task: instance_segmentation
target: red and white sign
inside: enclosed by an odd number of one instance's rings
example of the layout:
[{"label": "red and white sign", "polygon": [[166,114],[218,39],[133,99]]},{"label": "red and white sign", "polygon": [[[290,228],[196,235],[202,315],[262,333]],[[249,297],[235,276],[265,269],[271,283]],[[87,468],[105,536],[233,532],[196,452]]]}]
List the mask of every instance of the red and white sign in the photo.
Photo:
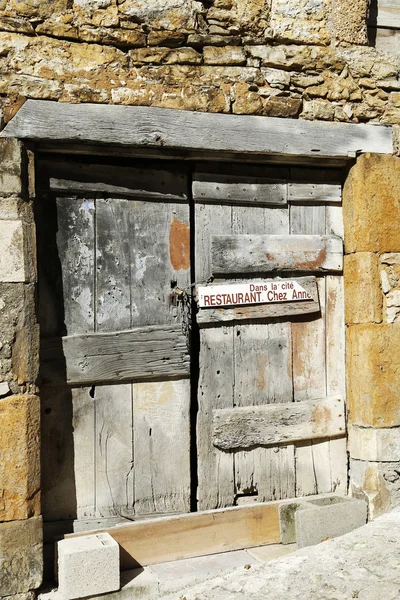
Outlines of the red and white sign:
[{"label": "red and white sign", "polygon": [[259,304],[264,304],[282,302],[289,302],[307,300],[312,300],[312,296],[297,282],[293,280],[285,280],[277,281],[255,281],[247,283],[198,286],[197,290],[198,300],[198,304],[200,308]]}]

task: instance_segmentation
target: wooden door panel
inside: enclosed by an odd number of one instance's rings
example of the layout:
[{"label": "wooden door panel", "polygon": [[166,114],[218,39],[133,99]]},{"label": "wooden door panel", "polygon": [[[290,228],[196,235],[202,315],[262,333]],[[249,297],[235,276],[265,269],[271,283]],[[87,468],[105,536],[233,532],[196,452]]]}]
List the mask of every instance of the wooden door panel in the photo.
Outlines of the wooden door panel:
[{"label": "wooden door panel", "polygon": [[[66,485],[47,472],[50,483],[44,497],[46,518],[101,517],[189,511],[190,505],[190,395],[188,339],[189,317],[173,292],[179,287],[185,300],[190,292],[190,233],[187,174],[185,169],[122,167],[52,160],[42,163],[40,184],[47,207],[55,205],[53,226],[58,236],[52,241],[53,231],[44,232],[44,242],[39,253],[39,270],[42,275],[41,295],[44,315],[51,297],[55,316],[51,315],[42,331],[42,384],[50,411],[61,388],[69,416],[59,426],[65,430],[60,443],[70,448],[63,460],[63,471],[70,474],[72,497],[69,509],[63,501],[58,510],[55,506]],[[54,422],[45,411],[43,422],[45,455],[54,447]],[[49,269],[48,250],[51,244],[55,266]],[[81,195],[61,195],[72,189]]]},{"label": "wooden door panel", "polygon": [[[290,304],[280,310],[279,305],[200,309],[196,318],[201,329],[198,438],[202,441],[199,456],[199,483],[199,509],[221,507],[219,490],[226,489],[224,500],[240,503],[248,496],[256,496],[258,501],[312,494],[343,488],[343,467],[346,455],[342,439],[322,436],[344,436],[343,386],[339,389],[340,373],[343,363],[341,319],[343,315],[343,304],[340,289],[341,276],[329,274],[342,268],[340,184],[287,184],[288,207],[273,207],[267,208],[266,197],[273,205],[273,188],[264,179],[234,191],[238,184],[231,175],[226,179],[214,175],[207,174],[196,179],[194,193],[196,205],[196,283],[203,285],[214,276],[223,284],[257,278],[256,274],[273,270],[280,276],[292,277],[296,269],[320,272],[316,279],[317,294],[314,308],[304,306],[300,316]],[[228,439],[222,443],[224,425],[210,447],[210,409],[214,416],[226,414],[233,415],[268,410],[271,404],[282,403],[282,411],[291,410],[290,403],[306,401],[304,406],[292,408],[306,414],[310,401],[326,402],[327,395],[340,394],[333,399],[340,404],[335,418],[328,418],[325,430],[321,423],[315,430],[306,415],[304,435],[314,439],[301,441],[284,437],[284,427],[274,443],[258,440],[246,447],[241,426],[237,426],[238,442]],[[223,404],[212,372],[220,357],[222,350],[225,355]],[[257,200],[249,198],[250,191],[257,192]],[[339,365],[333,366],[333,356],[338,356]],[[224,336],[226,342],[222,349],[219,343]],[[231,347],[233,361],[227,358]],[[231,484],[233,467],[233,494]]]}]

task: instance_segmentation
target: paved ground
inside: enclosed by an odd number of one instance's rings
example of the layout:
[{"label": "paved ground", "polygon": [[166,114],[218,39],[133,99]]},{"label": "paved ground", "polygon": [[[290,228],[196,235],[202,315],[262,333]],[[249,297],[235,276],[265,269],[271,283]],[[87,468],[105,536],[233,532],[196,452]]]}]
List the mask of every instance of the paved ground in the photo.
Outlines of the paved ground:
[{"label": "paved ground", "polygon": [[369,524],[339,538],[328,540],[316,546],[299,550],[285,557],[260,565],[253,565],[249,568],[240,567],[229,573],[210,578],[197,585],[186,585],[172,594],[160,596],[165,600],[341,600],[347,600],[355,598],[359,600],[391,600],[400,599],[400,509],[396,509]]}]

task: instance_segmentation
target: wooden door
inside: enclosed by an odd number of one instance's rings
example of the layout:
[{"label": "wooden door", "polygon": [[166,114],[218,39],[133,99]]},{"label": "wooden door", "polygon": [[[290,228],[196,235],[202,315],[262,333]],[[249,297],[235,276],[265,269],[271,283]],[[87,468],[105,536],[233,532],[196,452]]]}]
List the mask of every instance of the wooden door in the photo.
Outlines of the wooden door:
[{"label": "wooden door", "polygon": [[[336,175],[322,171],[235,166],[224,168],[204,164],[198,167],[193,177],[193,195],[195,203],[195,252],[196,284],[241,282],[273,277],[301,281],[313,297],[310,301],[240,307],[199,308],[197,316],[200,339],[197,438],[198,460],[198,504],[200,510],[233,505],[255,500],[264,501],[334,491],[346,491],[346,445],[344,435],[344,332],[342,262],[342,239],[340,185],[328,181]],[[271,438],[271,422],[279,424]]]},{"label": "wooden door", "polygon": [[186,512],[190,507],[190,396],[187,294],[190,289],[190,237],[187,170],[168,163],[164,166],[135,163],[117,167],[81,159],[77,161],[45,157],[39,162],[37,211],[41,350],[43,512],[47,520]]}]

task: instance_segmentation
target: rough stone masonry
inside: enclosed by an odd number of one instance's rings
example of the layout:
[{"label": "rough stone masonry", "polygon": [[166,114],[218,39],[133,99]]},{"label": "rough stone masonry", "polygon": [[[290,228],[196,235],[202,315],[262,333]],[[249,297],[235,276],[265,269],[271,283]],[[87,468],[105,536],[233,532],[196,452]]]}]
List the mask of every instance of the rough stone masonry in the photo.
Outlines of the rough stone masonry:
[{"label": "rough stone masonry", "polygon": [[28,97],[70,102],[87,102],[158,106],[190,110],[240,114],[251,114],[334,121],[371,122],[400,124],[400,104],[399,57],[368,47],[367,30],[368,0],[348,3],[344,0],[150,0],[57,0],[50,3],[39,0],[0,0],[0,102],[6,122]]}]

